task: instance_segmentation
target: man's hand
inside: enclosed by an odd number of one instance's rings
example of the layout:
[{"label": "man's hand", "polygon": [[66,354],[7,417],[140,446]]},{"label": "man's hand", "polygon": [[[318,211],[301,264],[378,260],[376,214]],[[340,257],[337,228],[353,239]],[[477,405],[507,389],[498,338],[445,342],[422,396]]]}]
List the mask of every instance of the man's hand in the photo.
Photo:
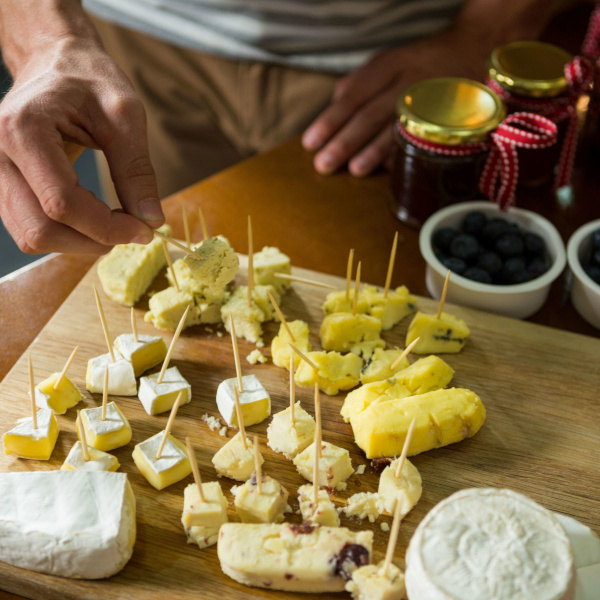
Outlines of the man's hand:
[{"label": "man's hand", "polygon": [[[0,217],[22,251],[33,254],[53,251],[79,253],[105,253],[115,244],[131,242],[148,243],[153,235],[151,229],[160,226],[164,221],[148,151],[144,108],[125,75],[104,51],[95,33],[82,37],[73,33],[65,19],[70,8],[58,11],[57,21],[65,29],[58,35],[44,35],[30,32],[35,39],[44,41],[32,49],[14,48],[12,63],[8,61],[15,78],[14,85],[0,105]],[[90,192],[79,185],[78,178],[66,152],[64,142],[72,142],[104,151],[123,211],[112,211]],[[36,5],[42,10],[59,3],[43,1]],[[11,37],[5,19],[1,38]],[[41,32],[45,23],[38,23]]]}]

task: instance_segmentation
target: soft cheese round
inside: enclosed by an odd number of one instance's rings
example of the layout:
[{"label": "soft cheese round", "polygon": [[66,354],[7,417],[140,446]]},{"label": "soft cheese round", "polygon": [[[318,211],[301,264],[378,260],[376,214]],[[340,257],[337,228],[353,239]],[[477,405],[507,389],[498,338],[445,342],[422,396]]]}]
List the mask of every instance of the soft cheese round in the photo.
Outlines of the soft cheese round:
[{"label": "soft cheese round", "polygon": [[409,597],[425,600],[573,600],[575,585],[575,574],[572,548],[568,536],[552,513],[525,496],[506,489],[474,488],[455,493],[432,509],[419,525],[409,545],[406,558],[406,586]]}]

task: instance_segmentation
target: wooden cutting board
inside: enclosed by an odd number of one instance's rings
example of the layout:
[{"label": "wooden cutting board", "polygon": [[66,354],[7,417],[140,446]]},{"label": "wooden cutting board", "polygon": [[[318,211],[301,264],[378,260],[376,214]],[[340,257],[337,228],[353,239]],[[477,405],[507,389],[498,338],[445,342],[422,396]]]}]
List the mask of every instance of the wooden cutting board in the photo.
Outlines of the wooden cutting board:
[{"label": "wooden cutting board", "polygon": [[[456,372],[453,385],[478,392],[487,409],[487,421],[475,437],[442,449],[430,451],[412,459],[423,477],[423,497],[402,523],[395,559],[401,564],[414,528],[434,505],[457,490],[474,486],[508,487],[523,493],[551,509],[577,518],[600,533],[600,416],[600,340],[450,305],[447,310],[468,321],[472,334],[462,354],[443,356]],[[180,520],[184,487],[192,481],[191,477],[160,492],[152,488],[138,472],[130,456],[135,444],[164,429],[169,414],[148,417],[137,398],[115,398],[133,427],[133,442],[114,452],[133,485],[137,500],[138,535],[132,559],[121,573],[105,581],[76,581],[29,572],[0,563],[0,589],[37,599],[100,598],[164,598],[171,592],[178,600],[204,598],[306,598],[302,595],[243,587],[220,572],[216,546],[202,550],[187,544]],[[182,441],[189,434],[197,447],[203,481],[215,480],[216,474],[210,461],[214,453],[227,441],[200,419],[204,413],[219,416],[215,401],[216,388],[223,379],[235,376],[230,335],[218,336],[215,328],[199,326],[185,331],[177,344],[172,361],[192,385],[193,401],[180,409],[172,432]],[[76,409],[97,406],[102,398],[84,390],[87,359],[106,351],[91,287],[94,282],[100,287],[95,268],[91,269],[30,347],[37,382],[61,368],[75,344],[81,349],[68,375],[86,394]],[[350,450],[354,468],[366,464],[365,474],[350,477],[347,490],[333,498],[340,507],[351,493],[377,491],[378,475],[354,443],[350,426],[343,423],[339,413],[344,398],[343,394],[334,397],[322,396],[324,439]],[[23,355],[0,385],[0,434],[11,428],[17,419],[28,414],[27,360]],[[303,318],[310,324],[312,343],[317,346],[322,304],[328,290],[295,283],[281,301],[287,319]],[[0,472],[59,468],[75,440],[75,408],[58,417],[61,432],[50,462],[20,460],[1,453]],[[244,374],[255,373],[272,396],[273,413],[288,405],[288,373],[270,363],[252,366],[244,359],[255,346],[242,340],[240,346]],[[266,473],[278,479],[289,490],[292,509],[297,510],[296,489],[304,483],[291,463],[265,446],[267,421],[248,429],[260,437]],[[112,338],[130,330],[129,309],[114,303],[101,293]],[[388,538],[379,525],[392,520],[385,516],[372,523],[342,518],[342,525],[355,529],[368,527],[375,532],[374,559],[382,560]],[[407,319],[383,336],[390,345],[404,346]],[[344,287],[343,279],[295,268],[295,274]],[[143,321],[147,297],[136,308],[139,333],[156,334],[155,328]],[[297,397],[309,412],[313,411],[312,389],[297,388]],[[269,345],[279,326],[271,322],[266,328],[264,354],[270,356]],[[229,490],[234,481],[220,480],[230,502],[230,520],[237,520]],[[418,298],[419,309],[433,312],[437,304],[430,299]],[[153,288],[166,287],[162,275]],[[299,522],[299,515],[290,514],[290,521]],[[168,345],[172,335],[161,332]],[[340,598],[323,593],[319,598]],[[244,269],[238,280],[245,281]],[[229,428],[228,439],[236,432]]]}]

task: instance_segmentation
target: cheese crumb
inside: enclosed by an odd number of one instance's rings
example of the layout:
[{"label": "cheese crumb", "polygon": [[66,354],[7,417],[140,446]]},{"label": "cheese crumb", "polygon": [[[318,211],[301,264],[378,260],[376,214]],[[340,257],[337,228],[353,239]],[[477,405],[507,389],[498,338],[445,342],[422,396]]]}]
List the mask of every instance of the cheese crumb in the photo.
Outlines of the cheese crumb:
[{"label": "cheese crumb", "polygon": [[242,486],[243,485],[233,485],[230,490],[231,494],[235,497],[238,491]]},{"label": "cheese crumb", "polygon": [[224,334],[223,333],[223,332],[219,330],[219,331],[216,332],[216,335],[220,338],[222,338]]},{"label": "cheese crumb", "polygon": [[211,328],[207,327],[205,327],[205,331],[209,333],[213,333],[215,331]]},{"label": "cheese crumb", "polygon": [[382,502],[381,494],[368,492],[356,493],[348,499],[348,504],[343,510],[348,517],[356,517],[360,519],[368,518],[372,524],[381,514]]},{"label": "cheese crumb", "polygon": [[359,475],[360,475],[364,474],[366,467],[366,465],[362,464],[357,467],[356,473]]},{"label": "cheese crumb", "polygon": [[345,491],[347,487],[347,483],[344,481],[340,481],[335,487],[336,491]]},{"label": "cheese crumb", "polygon": [[284,512],[284,514],[292,513],[293,511],[293,510],[289,504],[286,504],[286,505],[283,512]]},{"label": "cheese crumb", "polygon": [[253,365],[259,363],[263,364],[267,362],[267,357],[263,355],[261,351],[257,348],[250,353],[246,358],[249,363]]},{"label": "cheese crumb", "polygon": [[226,426],[223,425],[219,418],[211,416],[205,413],[201,417],[202,421],[206,422],[212,432],[213,431],[219,430],[219,435],[224,436],[226,435]]},{"label": "cheese crumb", "polygon": [[226,437],[227,433],[227,428],[228,427],[224,426],[219,430],[219,435],[223,437]]},{"label": "cheese crumb", "polygon": [[382,531],[384,532],[388,532],[390,531],[390,527],[388,523],[384,521],[385,522],[381,522],[380,526]]}]

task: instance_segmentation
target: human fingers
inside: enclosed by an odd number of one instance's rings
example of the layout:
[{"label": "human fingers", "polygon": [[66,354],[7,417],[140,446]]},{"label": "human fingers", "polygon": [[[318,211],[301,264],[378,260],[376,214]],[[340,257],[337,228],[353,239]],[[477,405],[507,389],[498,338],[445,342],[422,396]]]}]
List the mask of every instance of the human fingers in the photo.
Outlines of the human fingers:
[{"label": "human fingers", "polygon": [[382,165],[389,169],[389,161],[391,157],[393,138],[392,126],[386,125],[378,135],[364,148],[351,159],[348,164],[348,168],[351,174],[357,177],[363,177],[368,175]]}]

